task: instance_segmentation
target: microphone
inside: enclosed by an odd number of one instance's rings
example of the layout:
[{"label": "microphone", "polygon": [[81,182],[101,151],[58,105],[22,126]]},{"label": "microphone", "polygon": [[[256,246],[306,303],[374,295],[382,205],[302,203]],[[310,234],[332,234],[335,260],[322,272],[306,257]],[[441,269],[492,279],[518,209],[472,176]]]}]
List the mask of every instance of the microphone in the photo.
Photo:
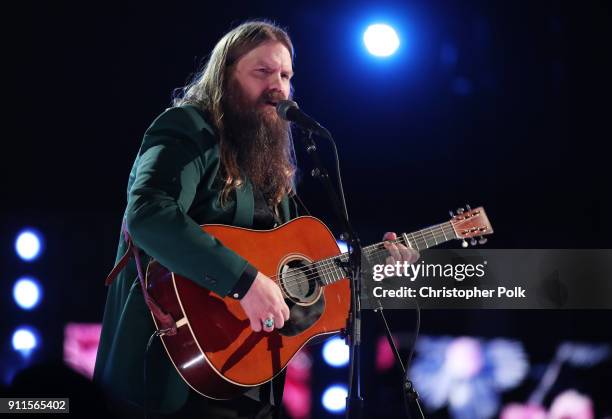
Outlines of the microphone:
[{"label": "microphone", "polygon": [[276,106],[277,115],[284,120],[292,122],[304,129],[308,130],[321,136],[331,139],[331,135],[329,131],[312,118],[302,111],[299,108],[296,102],[289,100],[280,100]]}]

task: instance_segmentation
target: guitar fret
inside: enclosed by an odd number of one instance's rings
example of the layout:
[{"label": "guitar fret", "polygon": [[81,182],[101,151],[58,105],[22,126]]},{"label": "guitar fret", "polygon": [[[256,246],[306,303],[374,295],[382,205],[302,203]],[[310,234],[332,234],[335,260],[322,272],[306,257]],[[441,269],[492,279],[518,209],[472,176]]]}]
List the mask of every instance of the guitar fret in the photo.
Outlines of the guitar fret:
[{"label": "guitar fret", "polygon": [[432,229],[430,232],[431,233],[435,243],[436,246],[438,243],[437,241],[434,233]]},{"label": "guitar fret", "polygon": [[406,233],[403,233],[402,236],[404,240],[407,247],[412,249],[413,247],[412,242],[411,244]]},{"label": "guitar fret", "polygon": [[427,241],[427,236],[425,235],[423,230],[419,230],[419,234],[420,234],[422,239],[424,242],[424,244],[425,248],[429,248],[429,245]]},{"label": "guitar fret", "polygon": [[329,262],[331,261],[326,260],[325,262],[326,268],[325,266],[327,278],[327,283],[328,285],[334,283],[335,281],[333,265]]},{"label": "guitar fret", "polygon": [[425,244],[426,248],[427,248],[431,247],[427,239],[427,233],[426,229],[422,229],[424,230],[420,230],[422,235],[425,242]]},{"label": "guitar fret", "polygon": [[327,277],[326,279],[326,274],[324,265],[324,261],[318,261],[320,262],[315,262],[316,270],[316,275],[320,277],[322,282],[326,285],[328,284]]}]

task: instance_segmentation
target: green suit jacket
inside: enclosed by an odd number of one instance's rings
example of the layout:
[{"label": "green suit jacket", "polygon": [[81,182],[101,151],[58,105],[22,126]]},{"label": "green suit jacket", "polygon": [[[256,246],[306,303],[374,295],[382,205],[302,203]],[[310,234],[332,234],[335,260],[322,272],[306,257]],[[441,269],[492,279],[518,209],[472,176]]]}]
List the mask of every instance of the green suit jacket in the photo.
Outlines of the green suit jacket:
[{"label": "green suit jacket", "polygon": [[[168,109],[158,117],[147,130],[129,177],[127,206],[125,214],[128,230],[135,244],[146,253],[141,257],[143,269],[151,256],[167,268],[225,297],[234,287],[248,264],[246,260],[200,229],[199,224],[217,223],[251,228],[253,219],[254,201],[251,183],[247,180],[224,206],[220,206],[219,199],[222,183],[217,176],[220,165],[219,148],[216,133],[196,106],[187,105]],[[109,288],[95,368],[94,379],[113,397],[142,406],[144,400],[143,375],[145,349],[149,338],[154,331],[152,318],[144,301],[138,280],[135,261],[131,260]],[[147,405],[152,411],[171,412],[178,410],[188,398],[188,388],[172,365],[160,342],[154,342],[149,351],[147,366]],[[280,214],[284,223],[297,215],[296,206],[285,197],[280,204]],[[117,260],[125,253],[127,246],[120,236]]]}]

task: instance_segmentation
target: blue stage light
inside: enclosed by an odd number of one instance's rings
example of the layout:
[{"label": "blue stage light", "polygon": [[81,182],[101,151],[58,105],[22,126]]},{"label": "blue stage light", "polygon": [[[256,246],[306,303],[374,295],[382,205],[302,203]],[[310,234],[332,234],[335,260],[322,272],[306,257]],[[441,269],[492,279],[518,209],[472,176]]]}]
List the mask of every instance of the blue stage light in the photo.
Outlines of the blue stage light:
[{"label": "blue stage light", "polygon": [[336,242],[339,248],[341,253],[347,253],[348,251],[347,243],[344,241],[340,240],[336,240]]},{"label": "blue stage light", "polygon": [[18,306],[26,310],[30,310],[37,306],[40,301],[42,294],[42,288],[36,279],[28,277],[22,277],[15,282],[13,289],[13,297]]},{"label": "blue stage light", "polygon": [[43,242],[42,235],[36,231],[31,229],[26,229],[19,233],[15,242],[15,249],[20,258],[26,261],[31,261],[36,259],[41,254],[43,247]]},{"label": "blue stage light", "polygon": [[24,326],[19,328],[13,333],[12,340],[12,345],[14,350],[20,352],[24,357],[28,357],[31,353],[38,345],[38,340],[37,333],[34,329]]},{"label": "blue stage light", "polygon": [[348,364],[350,356],[350,350],[348,346],[342,338],[338,337],[334,337],[326,342],[325,343],[322,349],[322,353],[323,357],[327,364],[334,367],[342,367]]},{"label": "blue stage light", "polygon": [[329,412],[339,414],[344,412],[346,407],[346,400],[348,393],[347,387],[343,385],[332,385],[325,390],[322,396],[321,402],[324,408]]},{"label": "blue stage light", "polygon": [[387,57],[393,54],[398,48],[400,44],[399,38],[395,30],[391,26],[384,24],[373,24],[368,27],[364,34],[363,39],[367,50],[373,55],[380,57]]}]

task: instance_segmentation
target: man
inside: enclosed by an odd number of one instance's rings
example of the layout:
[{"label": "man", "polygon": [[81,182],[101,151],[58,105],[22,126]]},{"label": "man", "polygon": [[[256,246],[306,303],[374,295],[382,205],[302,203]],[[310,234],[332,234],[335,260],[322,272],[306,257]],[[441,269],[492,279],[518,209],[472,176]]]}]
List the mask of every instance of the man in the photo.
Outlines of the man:
[{"label": "man", "polygon": [[[282,327],[289,316],[289,310],[277,285],[244,259],[201,230],[199,224],[216,223],[259,229],[268,229],[297,216],[297,205],[289,197],[295,193],[294,177],[296,170],[289,125],[278,117],[275,110],[276,102],[291,97],[293,46],[285,31],[267,22],[256,21],[242,24],[228,33],[218,42],[202,72],[175,100],[174,106],[160,115],[147,130],[128,181],[128,202],[125,214],[127,229],[135,244],[146,254],[141,256],[143,267],[150,256],[167,268],[222,296],[239,299],[254,331],[264,333]],[[109,393],[127,415],[134,413],[133,407],[146,404],[150,411],[165,413],[178,412],[177,416],[185,417],[196,410],[204,417],[222,417],[226,414],[242,417],[263,416],[271,410],[267,392],[252,391],[234,401],[212,401],[189,391],[159,344],[152,344],[146,359],[147,387],[143,388],[145,347],[155,329],[138,284],[136,266],[132,259],[109,289],[94,377]],[[388,244],[388,248],[394,259],[414,261],[417,256],[406,248]],[[123,255],[127,246],[121,238],[117,257]],[[279,405],[280,394],[273,394],[272,401]],[[394,234],[388,233],[385,239],[394,239]]]}]

